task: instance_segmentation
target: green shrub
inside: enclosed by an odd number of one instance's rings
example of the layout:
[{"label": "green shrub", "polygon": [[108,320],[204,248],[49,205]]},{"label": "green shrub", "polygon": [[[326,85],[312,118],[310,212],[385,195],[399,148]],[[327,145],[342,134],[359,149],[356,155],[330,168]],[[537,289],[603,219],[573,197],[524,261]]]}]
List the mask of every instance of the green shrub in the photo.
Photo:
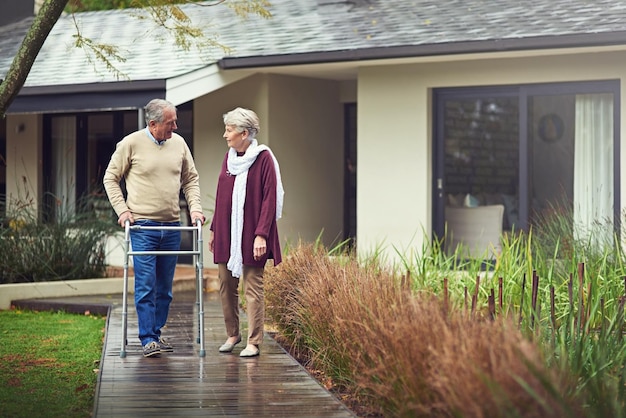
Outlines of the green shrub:
[{"label": "green shrub", "polygon": [[65,213],[57,211],[54,221],[43,221],[44,209],[40,208],[37,214],[33,214],[32,205],[22,202],[4,202],[5,214],[0,220],[0,260],[0,284],[12,283],[81,279],[104,276],[106,267],[105,262],[105,239],[117,225],[109,219],[103,219],[95,214],[92,206],[88,206],[85,198],[76,205],[76,209]]}]

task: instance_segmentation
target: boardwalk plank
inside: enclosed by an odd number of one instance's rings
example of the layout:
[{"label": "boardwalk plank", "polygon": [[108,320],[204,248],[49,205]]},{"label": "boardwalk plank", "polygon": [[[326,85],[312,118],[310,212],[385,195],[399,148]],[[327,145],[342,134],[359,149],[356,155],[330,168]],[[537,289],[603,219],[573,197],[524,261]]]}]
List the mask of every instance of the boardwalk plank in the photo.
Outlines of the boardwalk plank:
[{"label": "boardwalk plank", "polygon": [[121,345],[121,304],[114,305],[110,313],[94,411],[94,418],[227,416],[256,417],[355,417],[353,413],[309,375],[307,371],[266,334],[258,358],[240,358],[239,353],[245,346],[245,339],[231,354],[218,353],[218,348],[226,338],[219,299],[215,293],[206,293],[204,301],[205,357],[199,357],[197,310],[194,292],[180,292],[175,295],[168,323],[162,335],[174,344],[174,353],[164,353],[155,358],[144,358],[137,337],[136,318],[132,301],[129,299],[128,320],[128,341],[125,359],[119,356]]}]

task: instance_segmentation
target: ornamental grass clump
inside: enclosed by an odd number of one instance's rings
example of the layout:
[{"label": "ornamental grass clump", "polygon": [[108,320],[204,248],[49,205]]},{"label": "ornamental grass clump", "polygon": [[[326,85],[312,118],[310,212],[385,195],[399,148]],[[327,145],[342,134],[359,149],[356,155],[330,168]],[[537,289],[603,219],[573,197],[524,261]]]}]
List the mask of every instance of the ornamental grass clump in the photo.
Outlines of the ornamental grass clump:
[{"label": "ornamental grass clump", "polygon": [[558,392],[571,381],[565,374],[545,368],[542,353],[532,339],[524,337],[513,323],[504,316],[494,321],[481,319],[461,309],[446,309],[441,298],[426,290],[415,291],[405,277],[384,268],[371,258],[366,264],[350,257],[331,257],[321,246],[301,244],[293,250],[278,268],[269,269],[266,276],[266,309],[269,317],[289,344],[303,354],[336,385],[358,394],[383,416],[470,416],[474,417],[525,416],[578,416],[576,402],[557,393],[573,393],[569,390]]}]

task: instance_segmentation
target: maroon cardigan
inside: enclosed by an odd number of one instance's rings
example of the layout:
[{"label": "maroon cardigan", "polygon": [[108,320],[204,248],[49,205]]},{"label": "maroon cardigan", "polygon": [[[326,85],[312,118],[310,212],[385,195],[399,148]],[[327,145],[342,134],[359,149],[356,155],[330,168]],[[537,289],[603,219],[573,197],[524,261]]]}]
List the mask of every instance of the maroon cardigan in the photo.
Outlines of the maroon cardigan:
[{"label": "maroon cardigan", "polygon": [[[279,264],[282,260],[280,244],[276,221],[276,204],[277,182],[275,167],[271,153],[263,150],[249,169],[247,178],[246,195],[244,206],[244,219],[242,239],[242,253],[244,266],[264,267],[268,259],[274,259],[274,265]],[[227,263],[230,257],[232,193],[236,177],[227,172],[227,165],[228,153],[225,155],[218,181],[213,218],[210,228],[214,233],[214,263]],[[258,235],[265,237],[267,242],[267,253],[259,260],[254,260],[253,251],[254,238]]]}]

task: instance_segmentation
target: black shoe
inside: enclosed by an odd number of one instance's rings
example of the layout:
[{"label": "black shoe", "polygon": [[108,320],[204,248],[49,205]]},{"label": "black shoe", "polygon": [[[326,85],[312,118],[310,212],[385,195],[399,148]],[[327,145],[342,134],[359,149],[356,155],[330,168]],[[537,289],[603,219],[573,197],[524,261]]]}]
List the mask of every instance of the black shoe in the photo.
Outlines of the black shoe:
[{"label": "black shoe", "polygon": [[160,348],[161,353],[162,352],[172,352],[174,351],[174,347],[168,342],[163,338],[161,336],[158,343]]},{"label": "black shoe", "polygon": [[156,341],[152,341],[144,346],[143,347],[143,353],[144,357],[148,357],[157,356],[161,353],[161,348],[157,342]]}]

